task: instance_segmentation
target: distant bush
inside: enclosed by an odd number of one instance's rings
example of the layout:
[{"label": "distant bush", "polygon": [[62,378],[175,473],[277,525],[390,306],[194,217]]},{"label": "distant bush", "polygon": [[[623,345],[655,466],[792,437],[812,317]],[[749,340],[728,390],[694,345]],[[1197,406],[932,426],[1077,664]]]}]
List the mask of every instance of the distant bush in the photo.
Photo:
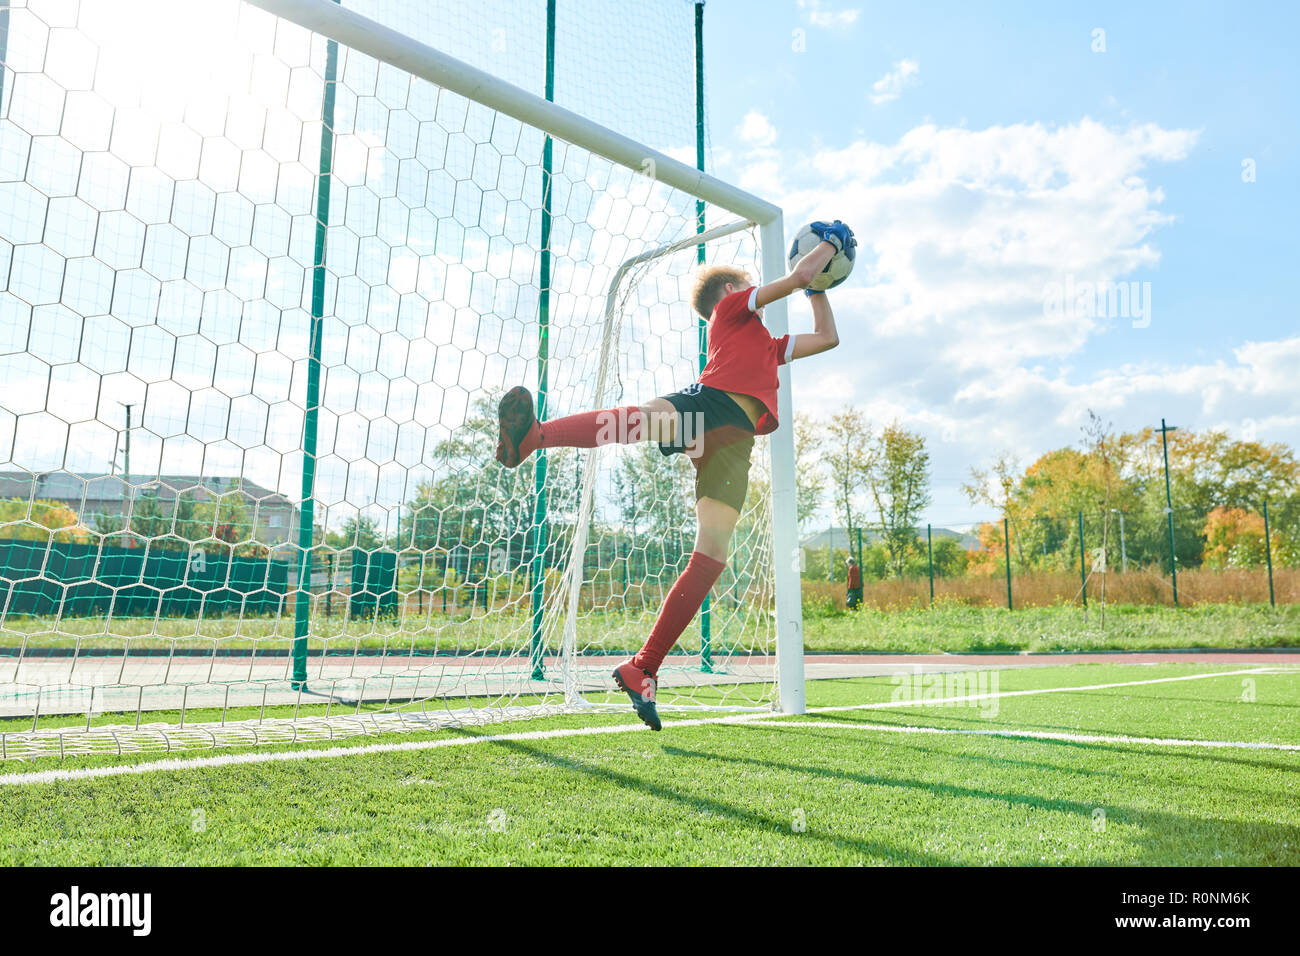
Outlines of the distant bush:
[{"label": "distant bush", "polygon": [[90,540],[91,532],[81,522],[77,513],[60,502],[45,500],[35,500],[30,503],[30,519],[28,502],[24,499],[15,499],[0,500],[0,538],[47,542],[51,539],[60,542],[85,543]]}]

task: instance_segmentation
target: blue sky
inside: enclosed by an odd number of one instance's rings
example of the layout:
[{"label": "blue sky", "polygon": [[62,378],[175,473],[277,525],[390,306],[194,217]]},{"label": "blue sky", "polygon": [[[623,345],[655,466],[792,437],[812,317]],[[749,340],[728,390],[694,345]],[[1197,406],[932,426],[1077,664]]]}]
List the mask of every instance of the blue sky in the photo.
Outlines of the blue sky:
[{"label": "blue sky", "polygon": [[[959,491],[970,470],[1005,452],[1027,464],[1049,449],[1077,443],[1090,408],[1124,431],[1160,422],[1300,446],[1300,332],[1290,283],[1299,257],[1298,68],[1286,48],[1300,21],[1292,5],[1229,5],[877,4],[847,0],[710,0],[705,12],[711,172],[785,208],[788,234],[813,218],[844,218],[861,239],[858,273],[834,295],[843,346],[794,366],[795,406],[823,417],[851,402],[878,425],[895,420],[926,436],[933,459],[933,524],[958,526],[988,517]],[[287,371],[306,351],[302,273],[311,253],[285,258],[280,231],[239,232],[253,203],[277,202],[305,217],[314,192],[312,144],[321,87],[311,77],[282,92],[271,69],[249,86],[256,43],[274,24],[245,10],[251,27],[235,42],[236,3],[180,5],[150,0],[129,17],[88,1],[80,7],[79,31],[47,28],[39,13],[61,24],[73,9],[54,3],[12,9],[5,100],[0,110],[0,226],[0,332],[11,416],[0,416],[0,446],[16,433],[14,462],[48,468],[67,443],[70,468],[105,468],[121,435],[123,403],[136,406],[133,468],[249,475],[266,487],[297,488],[301,385]],[[326,407],[342,422],[331,462],[366,487],[346,492],[349,504],[402,499],[372,487],[385,450],[365,448],[369,470],[348,466],[352,448],[378,427],[415,461],[427,427],[452,428],[471,396],[521,374],[469,347],[465,368],[433,365],[425,353],[472,328],[491,302],[449,316],[445,306],[471,287],[468,265],[433,263],[428,209],[418,208],[406,239],[373,236],[380,195],[441,209],[452,194],[435,172],[467,154],[430,152],[431,188],[397,158],[409,152],[412,116],[434,117],[430,88],[418,84],[394,125],[384,100],[351,95],[373,84],[364,59],[344,63],[336,154],[330,256]],[[557,101],[675,155],[692,158],[691,3],[559,0]],[[539,93],[546,59],[543,0],[348,0],[350,6]],[[1095,314],[1044,294],[1093,283],[1131,283],[1148,312]],[[620,195],[578,150],[569,178],[592,202],[571,207],[603,230]],[[579,228],[568,256],[603,294],[600,255],[619,261],[622,247],[587,241]],[[446,394],[446,405],[415,405],[393,367],[399,352]],[[429,313],[401,312],[404,334],[379,341],[414,276]],[[512,181],[486,166],[457,174],[498,195]],[[217,107],[189,116],[204,132],[169,127],[181,99]],[[323,63],[325,44],[288,43],[280,55]],[[536,167],[541,138],[537,133],[506,149]],[[520,268],[527,287],[532,264],[506,256],[490,269]],[[801,297],[791,309],[795,331],[810,325]],[[71,91],[64,110],[49,107],[52,86]],[[660,242],[655,226],[618,242]],[[98,404],[92,421],[63,401]],[[409,84],[385,72],[384,95]],[[364,317],[368,332],[341,331]],[[219,192],[223,214],[209,222]]]},{"label": "blue sky", "polygon": [[[1006,449],[1027,463],[1049,448],[1075,443],[1088,406],[1125,431],[1166,418],[1192,428],[1225,427],[1239,436],[1300,446],[1300,405],[1289,383],[1300,370],[1300,330],[1292,287],[1300,250],[1295,224],[1300,205],[1300,70],[1286,46],[1300,23],[1295,5],[1170,4],[882,4],[835,0],[753,3],[713,0],[706,7],[706,62],[713,169],[784,205],[791,229],[800,216],[843,216],[869,248],[856,288],[838,301],[843,346],[820,369],[795,370],[796,405],[822,412],[848,400],[930,435],[935,464],[934,521],[978,518],[957,488],[970,466]],[[1136,329],[1125,315],[1063,326],[1026,322],[1025,297],[1065,278],[1150,283],[1151,322]],[[941,229],[947,216],[962,238],[948,244]],[[936,293],[935,287],[960,274],[962,287]],[[1243,182],[1243,160],[1254,160],[1255,182]],[[863,349],[893,361],[860,364]],[[931,298],[916,308],[899,304],[918,296]],[[837,387],[826,388],[827,373],[843,375]],[[914,235],[905,218],[928,221]],[[882,165],[875,150],[897,150]],[[808,317],[796,306],[795,327]]]}]

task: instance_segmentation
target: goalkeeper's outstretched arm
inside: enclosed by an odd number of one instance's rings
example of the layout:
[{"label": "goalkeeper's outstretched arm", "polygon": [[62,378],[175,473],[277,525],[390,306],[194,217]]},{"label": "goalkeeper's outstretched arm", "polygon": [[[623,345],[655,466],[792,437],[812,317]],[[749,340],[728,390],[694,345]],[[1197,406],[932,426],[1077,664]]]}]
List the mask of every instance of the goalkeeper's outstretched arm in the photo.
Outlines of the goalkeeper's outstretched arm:
[{"label": "goalkeeper's outstretched arm", "polygon": [[823,241],[801,259],[787,276],[758,288],[756,295],[756,309],[785,297],[800,289],[806,289],[837,253],[851,243],[856,243],[851,229],[836,219],[832,224],[817,222],[810,224],[809,228],[820,235]]},{"label": "goalkeeper's outstretched arm", "polygon": [[840,344],[832,309],[826,292],[808,292],[814,316],[814,329],[812,333],[799,334],[794,337],[791,359],[798,359],[830,350]]},{"label": "goalkeeper's outstretched arm", "polygon": [[838,250],[830,241],[823,241],[800,260],[792,271],[786,276],[760,287],[757,291],[756,300],[756,308],[760,308],[800,290],[805,289],[830,261]]}]

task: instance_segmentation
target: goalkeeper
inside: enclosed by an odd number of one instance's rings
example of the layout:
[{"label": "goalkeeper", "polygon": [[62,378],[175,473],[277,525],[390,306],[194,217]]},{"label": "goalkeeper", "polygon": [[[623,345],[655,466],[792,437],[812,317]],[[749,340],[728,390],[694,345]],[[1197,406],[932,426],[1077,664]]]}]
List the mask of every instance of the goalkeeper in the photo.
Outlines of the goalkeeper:
[{"label": "goalkeeper", "polygon": [[[663,660],[700,607],[725,566],[730,540],[746,497],[751,453],[755,436],[768,434],[778,427],[778,365],[835,348],[839,340],[827,295],[807,288],[840,249],[857,244],[850,229],[839,221],[811,225],[822,241],[798,262],[788,276],[757,288],[743,270],[725,266],[704,267],[697,273],[692,294],[692,307],[707,321],[707,363],[696,384],[640,405],[581,413],[541,423],[536,420],[532,395],[524,386],[512,388],[500,402],[497,461],[514,469],[536,449],[550,447],[588,448],[610,443],[657,442],[661,454],[685,453],[694,461],[697,527],[693,554],[667,596],[642,650],[614,671],[614,682],[629,695],[637,715],[656,732],[662,726],[654,703],[658,672]],[[813,308],[814,332],[773,338],[761,322],[761,308],[804,288]]]}]

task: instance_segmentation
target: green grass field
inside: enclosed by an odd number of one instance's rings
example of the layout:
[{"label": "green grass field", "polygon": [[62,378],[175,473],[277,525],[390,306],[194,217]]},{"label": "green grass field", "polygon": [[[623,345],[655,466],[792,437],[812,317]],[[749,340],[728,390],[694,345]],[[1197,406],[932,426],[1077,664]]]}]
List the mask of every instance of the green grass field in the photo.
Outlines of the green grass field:
[{"label": "green grass field", "polygon": [[[677,717],[656,735],[618,715],[555,718],[462,731],[381,738],[386,746],[462,741],[426,749],[159,771],[101,778],[13,784],[15,774],[154,763],[158,755],[0,764],[1,864],[922,864],[1300,865],[1300,751],[1104,740],[1036,739],[978,734],[900,732],[901,726],[946,731],[990,731],[1300,744],[1300,671],[1271,671],[1264,655],[1258,666],[1083,665],[998,671],[979,691],[1068,690],[944,705],[811,712],[805,717],[684,724]],[[808,683],[809,708],[895,703],[901,685],[887,677]],[[1087,686],[1158,679],[1197,678],[1099,689]],[[227,751],[236,755],[291,752],[284,749]],[[343,745],[350,751],[377,743],[360,739]],[[539,732],[577,730],[570,736],[538,737]],[[1258,673],[1199,677],[1244,668]]]},{"label": "green grass field", "polygon": [[917,653],[989,651],[1028,651],[1032,652],[1210,648],[1300,647],[1300,605],[1234,604],[1204,604],[1175,609],[1154,605],[1108,605],[1103,616],[1095,604],[1085,613],[1079,606],[1059,605],[1007,609],[950,603],[934,606],[887,610],[868,608],[822,616],[804,615],[805,647],[811,651],[843,652],[874,651]]},{"label": "green grass field", "polygon": [[[909,607],[886,610],[864,607],[854,612],[805,606],[804,640],[807,651],[845,653],[871,651],[918,653],[1010,650],[1047,651],[1125,650],[1172,648],[1221,648],[1300,647],[1300,604],[1201,604],[1175,610],[1158,605],[1109,605],[1103,617],[1098,606],[1056,605],[1007,609],[940,602],[934,607]],[[187,642],[221,639],[223,649],[288,648],[294,636],[292,615],[279,618],[113,618],[5,618],[0,648],[15,649],[24,645],[46,648],[121,648],[126,637],[134,649],[184,647]],[[513,651],[530,640],[531,612],[518,609],[471,610],[448,615],[437,613],[397,620],[315,619],[310,644],[314,650],[328,645],[335,650],[392,648],[395,644],[427,651],[452,652],[490,647]],[[589,613],[579,622],[579,640],[613,653],[635,652],[653,623],[658,608]],[[759,643],[753,616],[739,624],[720,616],[713,640],[753,648]],[[699,650],[699,629],[691,627],[683,635],[678,647],[686,651]]]}]

